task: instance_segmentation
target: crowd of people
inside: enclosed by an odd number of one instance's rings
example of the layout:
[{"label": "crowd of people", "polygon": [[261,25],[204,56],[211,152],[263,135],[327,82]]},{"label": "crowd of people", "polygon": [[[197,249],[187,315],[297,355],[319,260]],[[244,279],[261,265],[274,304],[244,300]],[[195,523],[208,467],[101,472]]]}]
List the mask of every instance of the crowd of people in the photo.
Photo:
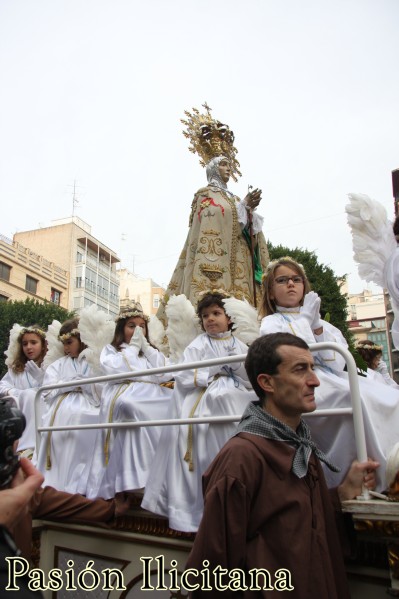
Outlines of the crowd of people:
[{"label": "crowd of people", "polygon": [[[42,433],[40,447],[35,447],[34,399],[37,388],[64,382],[64,387],[43,391],[41,398],[41,425],[102,423],[242,415],[249,404],[258,400],[243,363],[229,364],[228,357],[247,354],[248,347],[235,332],[234,315],[228,313],[225,302],[228,296],[218,289],[202,294],[197,305],[197,317],[203,331],[185,348],[180,364],[220,358],[227,360],[214,366],[145,375],[144,371],[169,365],[170,359],[150,343],[148,319],[138,304],[122,309],[116,321],[113,340],[100,351],[98,372],[104,375],[122,375],[115,381],[85,384],[83,380],[94,376],[87,358],[86,344],[82,343],[78,317],[63,323],[57,335],[66,354],[44,367],[45,332],[36,325],[21,328],[8,353],[14,358],[0,384],[0,394],[14,396],[28,424],[19,442],[18,451],[31,457],[44,478],[44,484],[69,493],[78,493],[90,499],[109,499],[126,492],[143,494],[142,508],[169,518],[170,528],[186,532],[197,532],[203,512],[202,475],[228,440],[237,433],[237,423],[213,424],[208,423],[161,427],[153,426],[132,428],[55,431]],[[312,291],[302,266],[288,256],[269,263],[263,278],[263,293],[258,324],[260,337],[276,333],[289,333],[309,344],[330,341],[348,347],[340,331],[320,318],[320,298]],[[343,357],[332,349],[314,352],[315,368],[320,383],[315,391],[319,415],[308,420],[312,438],[337,468],[325,468],[326,482],[331,489],[340,484],[356,456],[353,422],[350,415],[326,418],[323,409],[350,406],[350,391]],[[384,473],[388,452],[398,440],[399,420],[399,389],[392,379],[374,377],[381,360],[381,348],[364,341],[359,349],[375,355],[366,377],[359,376],[367,449],[368,454],[381,465],[376,476],[378,490],[383,491],[385,486]]]}]

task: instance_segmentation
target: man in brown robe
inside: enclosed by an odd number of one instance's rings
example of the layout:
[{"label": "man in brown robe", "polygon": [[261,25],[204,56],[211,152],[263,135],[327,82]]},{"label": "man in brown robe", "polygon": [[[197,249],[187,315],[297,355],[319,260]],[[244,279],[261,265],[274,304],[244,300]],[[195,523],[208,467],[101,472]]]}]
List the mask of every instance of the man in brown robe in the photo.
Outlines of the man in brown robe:
[{"label": "man in brown robe", "polygon": [[337,489],[329,491],[326,485],[320,460],[331,468],[335,468],[311,440],[308,428],[300,416],[316,409],[314,389],[320,384],[314,372],[314,362],[307,344],[301,339],[285,332],[260,337],[250,347],[245,364],[249,378],[260,401],[249,405],[239,426],[239,433],[226,444],[205,474],[203,482],[205,505],[203,517],[186,568],[199,570],[198,577],[193,571],[186,579],[191,587],[191,597],[212,597],[223,591],[225,597],[255,597],[303,599],[345,599],[349,597],[342,553],[335,521],[336,513],[340,511],[340,502],[360,495],[363,483],[371,489],[375,484],[374,470],[378,467],[377,461],[354,462],[343,482]]}]

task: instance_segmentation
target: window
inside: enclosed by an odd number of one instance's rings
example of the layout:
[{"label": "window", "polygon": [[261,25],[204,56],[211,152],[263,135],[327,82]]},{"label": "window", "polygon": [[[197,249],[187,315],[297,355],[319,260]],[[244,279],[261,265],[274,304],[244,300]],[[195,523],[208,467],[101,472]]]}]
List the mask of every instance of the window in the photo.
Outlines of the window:
[{"label": "window", "polygon": [[26,275],[26,279],[25,290],[33,294],[36,294],[37,292],[37,287],[38,281],[28,275]]},{"label": "window", "polygon": [[9,265],[2,262],[0,262],[0,278],[4,280],[9,281],[10,279],[10,274],[11,268]]},{"label": "window", "polygon": [[159,306],[159,300],[160,302],[159,294],[154,294],[153,299],[153,308],[158,308]]},{"label": "window", "polygon": [[0,302],[6,302],[8,299],[8,297],[1,294],[0,295]]},{"label": "window", "polygon": [[81,288],[82,286],[82,278],[83,277],[79,276],[77,277],[76,278],[76,288]]},{"label": "window", "polygon": [[82,262],[83,260],[83,254],[78,251],[77,252],[76,261],[78,262]]},{"label": "window", "polygon": [[61,292],[53,288],[51,288],[51,294],[50,301],[55,304],[60,305],[60,302]]}]

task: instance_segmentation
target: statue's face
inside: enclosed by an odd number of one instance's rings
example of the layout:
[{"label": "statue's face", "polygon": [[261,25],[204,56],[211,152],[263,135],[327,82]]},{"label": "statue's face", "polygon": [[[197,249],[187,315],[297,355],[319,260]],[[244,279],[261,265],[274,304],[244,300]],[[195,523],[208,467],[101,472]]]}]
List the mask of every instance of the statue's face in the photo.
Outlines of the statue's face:
[{"label": "statue's face", "polygon": [[229,181],[231,174],[231,168],[229,162],[226,160],[222,160],[219,164],[218,166],[220,175],[223,182],[226,183]]}]

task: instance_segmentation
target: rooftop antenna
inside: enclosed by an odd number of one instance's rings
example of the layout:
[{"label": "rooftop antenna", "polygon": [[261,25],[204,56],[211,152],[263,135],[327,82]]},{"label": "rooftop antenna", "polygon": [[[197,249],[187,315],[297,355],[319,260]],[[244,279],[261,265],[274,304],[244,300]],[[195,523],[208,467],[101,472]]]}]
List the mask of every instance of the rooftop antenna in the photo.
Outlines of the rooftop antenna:
[{"label": "rooftop antenna", "polygon": [[75,207],[79,205],[79,201],[77,197],[76,196],[76,180],[74,180],[73,189],[73,202],[72,217],[74,217],[75,213]]}]

